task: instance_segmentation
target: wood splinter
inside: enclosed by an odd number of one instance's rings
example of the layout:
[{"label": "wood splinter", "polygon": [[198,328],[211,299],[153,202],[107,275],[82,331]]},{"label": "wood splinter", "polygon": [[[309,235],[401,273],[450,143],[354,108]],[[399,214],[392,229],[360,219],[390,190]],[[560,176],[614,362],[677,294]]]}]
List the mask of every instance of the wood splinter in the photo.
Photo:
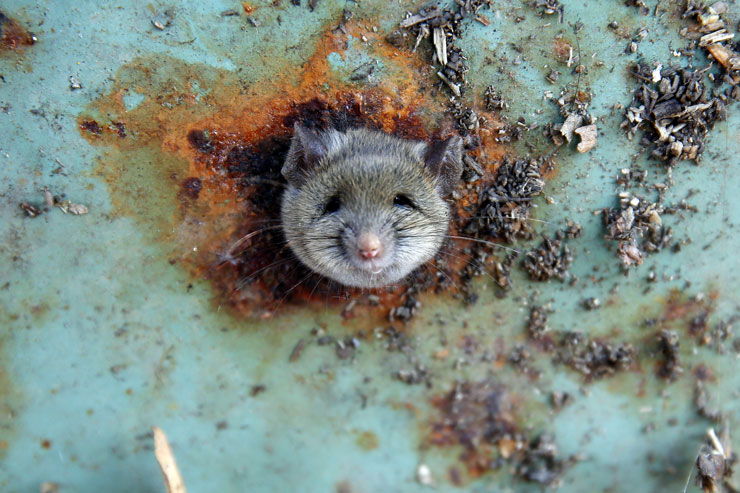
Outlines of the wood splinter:
[{"label": "wood splinter", "polygon": [[186,488],[183,480],[178,468],[172,450],[164,432],[160,428],[156,426],[152,428],[154,439],[155,456],[163,476],[167,491],[167,493],[186,493]]}]

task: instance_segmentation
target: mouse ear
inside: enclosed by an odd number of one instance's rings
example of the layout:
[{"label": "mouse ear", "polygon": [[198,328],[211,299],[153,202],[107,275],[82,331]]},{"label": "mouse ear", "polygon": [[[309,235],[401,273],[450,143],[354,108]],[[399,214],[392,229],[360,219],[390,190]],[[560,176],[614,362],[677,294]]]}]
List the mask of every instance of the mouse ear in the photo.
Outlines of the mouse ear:
[{"label": "mouse ear", "polygon": [[436,177],[438,189],[442,195],[448,195],[457,185],[461,176],[463,167],[462,160],[463,145],[462,140],[459,136],[454,136],[442,141],[437,141],[429,145],[424,156],[425,162],[432,175]]},{"label": "mouse ear", "polygon": [[280,172],[290,184],[297,186],[303,183],[310,173],[327,153],[327,146],[321,136],[295,122],[294,129],[294,135],[284,164]]}]

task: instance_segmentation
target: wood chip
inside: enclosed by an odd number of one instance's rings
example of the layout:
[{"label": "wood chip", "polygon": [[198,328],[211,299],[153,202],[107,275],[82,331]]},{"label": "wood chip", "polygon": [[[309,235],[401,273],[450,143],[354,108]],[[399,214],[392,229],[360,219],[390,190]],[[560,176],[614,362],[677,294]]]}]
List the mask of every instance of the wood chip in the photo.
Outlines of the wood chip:
[{"label": "wood chip", "polygon": [[443,67],[447,65],[447,48],[446,37],[443,30],[439,27],[435,27],[433,30],[433,41],[435,48],[438,60]]},{"label": "wood chip", "polygon": [[564,137],[569,144],[572,139],[573,134],[574,130],[580,126],[583,120],[582,116],[574,112],[574,113],[569,114],[565,121],[560,128],[560,134]]},{"label": "wood chip", "polygon": [[429,14],[423,15],[415,14],[403,20],[400,24],[400,28],[407,28],[440,16],[442,12],[438,11],[435,11]]},{"label": "wood chip", "polygon": [[735,52],[724,45],[720,44],[711,44],[706,47],[716,61],[726,68],[732,70],[736,70],[740,68],[740,55]]},{"label": "wood chip", "polygon": [[597,141],[597,129],[596,125],[592,124],[575,129],[575,133],[580,136],[581,142],[577,146],[577,150],[582,153],[588,152],[596,145]]},{"label": "wood chip", "polygon": [[475,17],[475,20],[479,22],[485,26],[489,26],[491,23],[491,22],[488,18],[481,14],[479,14],[479,15]]},{"label": "wood chip", "polygon": [[460,97],[461,93],[459,84],[456,84],[451,81],[440,71],[441,72],[437,72],[438,77],[448,86],[455,96]]},{"label": "wood chip", "polygon": [[173,454],[171,448],[164,432],[158,427],[152,427],[154,438],[155,456],[160,467],[168,493],[186,493],[186,487],[179,471]]},{"label": "wood chip", "polygon": [[721,29],[714,32],[703,36],[700,38],[699,45],[703,47],[706,46],[724,41],[731,40],[735,35],[726,31],[726,29]]}]

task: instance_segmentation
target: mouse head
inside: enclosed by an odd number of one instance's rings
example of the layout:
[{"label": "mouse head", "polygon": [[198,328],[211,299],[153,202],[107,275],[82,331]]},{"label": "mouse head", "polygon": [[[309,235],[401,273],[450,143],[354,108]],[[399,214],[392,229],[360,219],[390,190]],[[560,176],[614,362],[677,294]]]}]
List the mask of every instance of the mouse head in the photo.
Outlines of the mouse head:
[{"label": "mouse head", "polygon": [[315,272],[348,286],[363,287],[379,287],[397,282],[436,254],[448,229],[449,207],[443,198],[457,185],[461,172],[462,143],[458,136],[432,144],[399,139],[377,131],[357,129],[342,133],[332,130],[320,134],[296,125],[293,139],[282,172],[288,183],[282,202],[281,216],[283,229],[291,249],[304,264]]}]

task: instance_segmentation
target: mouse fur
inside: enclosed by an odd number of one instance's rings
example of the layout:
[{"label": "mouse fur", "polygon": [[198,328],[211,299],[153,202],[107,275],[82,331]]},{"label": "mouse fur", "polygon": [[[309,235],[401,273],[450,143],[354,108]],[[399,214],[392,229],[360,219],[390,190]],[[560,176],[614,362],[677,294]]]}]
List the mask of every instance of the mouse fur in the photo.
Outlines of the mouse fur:
[{"label": "mouse fur", "polygon": [[287,182],[281,205],[282,228],[290,248],[300,261],[314,272],[347,286],[366,288],[382,287],[398,282],[437,253],[448,230],[450,211],[444,197],[453,190],[459,181],[462,170],[462,140],[457,136],[431,143],[401,139],[376,130],[354,129],[343,132],[332,129],[319,133],[296,124],[288,155],[281,171]]}]

